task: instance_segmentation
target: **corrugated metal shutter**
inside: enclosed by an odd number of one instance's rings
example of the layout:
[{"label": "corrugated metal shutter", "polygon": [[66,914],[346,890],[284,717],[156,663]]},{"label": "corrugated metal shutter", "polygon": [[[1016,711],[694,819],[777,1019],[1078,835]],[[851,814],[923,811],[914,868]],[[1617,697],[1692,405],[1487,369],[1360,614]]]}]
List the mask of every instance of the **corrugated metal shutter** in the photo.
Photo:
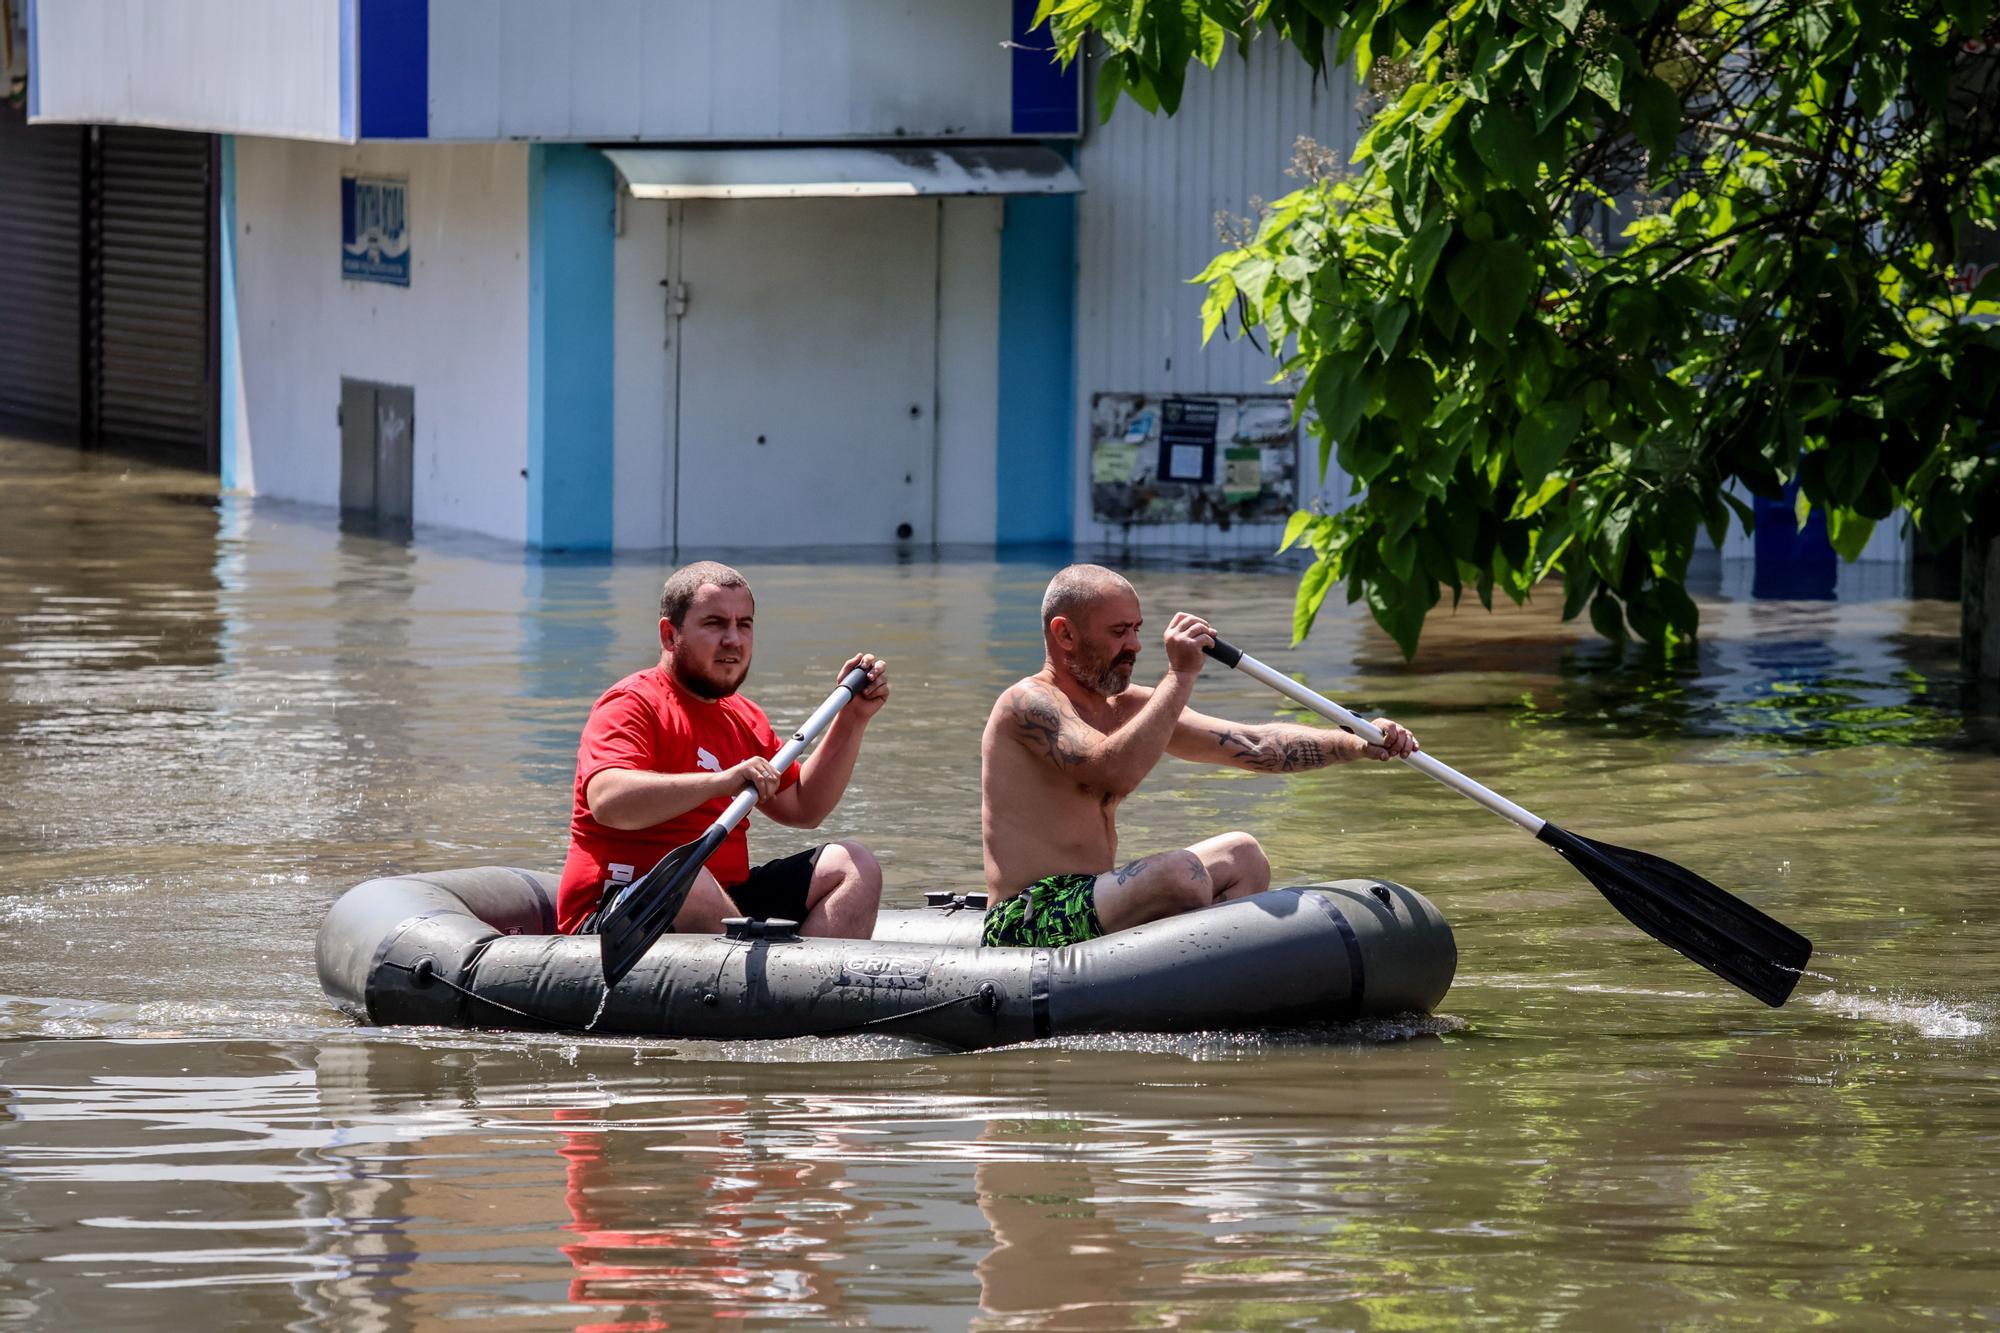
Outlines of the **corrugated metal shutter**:
[{"label": "corrugated metal shutter", "polygon": [[0,419],[13,427],[70,433],[79,429],[82,414],[81,293],[82,232],[81,213],[84,132],[75,126],[28,126],[21,110],[0,105],[0,270]]},{"label": "corrugated metal shutter", "polygon": [[206,135],[108,126],[99,131],[93,150],[95,172],[89,205],[95,283],[91,305],[94,395],[91,436],[95,441],[163,447],[179,459],[199,467],[208,460],[214,395],[210,331],[211,182],[212,140]]}]

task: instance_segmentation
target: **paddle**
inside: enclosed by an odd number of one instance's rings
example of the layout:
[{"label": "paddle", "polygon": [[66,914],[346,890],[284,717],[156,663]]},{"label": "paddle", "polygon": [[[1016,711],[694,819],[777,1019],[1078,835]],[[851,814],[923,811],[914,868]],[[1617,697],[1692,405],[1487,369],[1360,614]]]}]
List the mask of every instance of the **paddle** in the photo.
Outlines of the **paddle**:
[{"label": "paddle", "polygon": [[[1698,875],[1659,857],[1574,835],[1502,797],[1420,750],[1402,759],[1407,764],[1526,829],[1569,861],[1635,926],[1774,1008],[1784,1004],[1811,955],[1812,944],[1804,937]],[[1235,668],[1327,718],[1337,721],[1372,743],[1381,744],[1383,734],[1370,723],[1218,638],[1205,652],[1223,664]]]},{"label": "paddle", "polygon": [[[602,965],[607,988],[615,987],[670,925],[684,903],[701,868],[758,799],[755,786],[746,786],[701,837],[668,853],[642,877],[623,889],[601,915],[599,925]],[[844,707],[866,687],[868,671],[860,666],[847,674],[831,694],[770,760],[781,774]]]}]

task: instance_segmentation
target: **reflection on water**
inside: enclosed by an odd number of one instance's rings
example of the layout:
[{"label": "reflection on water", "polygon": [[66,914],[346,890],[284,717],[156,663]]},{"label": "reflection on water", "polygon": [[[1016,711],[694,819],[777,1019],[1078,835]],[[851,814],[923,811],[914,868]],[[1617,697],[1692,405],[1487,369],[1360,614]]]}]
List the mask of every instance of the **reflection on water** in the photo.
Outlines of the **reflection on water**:
[{"label": "reflection on water", "polygon": [[[1954,606],[1926,601],[1757,602],[1719,580],[1698,654],[1666,663],[1599,645],[1545,607],[1440,617],[1410,666],[1351,608],[1329,609],[1308,646],[1288,652],[1289,577],[1238,566],[1136,570],[1149,617],[1185,604],[1338,700],[1408,721],[1437,754],[1546,816],[1695,867],[1814,937],[1815,971],[1784,1011],[1766,1011],[1627,927],[1584,881],[1512,827],[1395,766],[1275,779],[1170,763],[1125,809],[1134,854],[1227,826],[1255,830],[1284,879],[1379,873],[1424,889],[1455,922],[1462,972],[1440,1016],[1319,1032],[1104,1038],[961,1056],[890,1038],[725,1045],[353,1029],[324,1005],[313,978],[312,933],[347,885],[394,868],[558,863],[577,727],[599,689],[651,657],[658,561],[546,560],[469,539],[385,540],[309,510],[216,499],[199,478],[0,442],[0,1322],[50,1326],[667,1328],[712,1323],[1014,1328],[1571,1326],[1866,1326],[2000,1321],[1986,1267],[2000,1180],[2000,1105],[1993,1100],[2000,736],[1964,709],[1953,671]],[[889,656],[898,685],[835,824],[879,850],[893,902],[975,880],[978,729],[994,692],[1036,664],[1036,605],[1054,555],[1009,560],[745,559],[761,608],[755,693],[781,724],[809,711],[848,652]],[[1213,671],[1198,686],[1203,710],[1255,720],[1284,709],[1243,676]],[[760,823],[753,837],[774,855],[808,837]]]}]

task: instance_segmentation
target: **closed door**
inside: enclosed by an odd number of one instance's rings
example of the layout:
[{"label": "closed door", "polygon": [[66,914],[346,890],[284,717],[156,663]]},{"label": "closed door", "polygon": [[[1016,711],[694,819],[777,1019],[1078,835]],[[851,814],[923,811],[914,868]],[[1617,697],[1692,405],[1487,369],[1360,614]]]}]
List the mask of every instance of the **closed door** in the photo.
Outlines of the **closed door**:
[{"label": "closed door", "polygon": [[676,461],[668,496],[678,547],[869,545],[932,541],[935,521],[934,475],[939,204],[934,199],[689,201],[673,223],[675,303]]}]

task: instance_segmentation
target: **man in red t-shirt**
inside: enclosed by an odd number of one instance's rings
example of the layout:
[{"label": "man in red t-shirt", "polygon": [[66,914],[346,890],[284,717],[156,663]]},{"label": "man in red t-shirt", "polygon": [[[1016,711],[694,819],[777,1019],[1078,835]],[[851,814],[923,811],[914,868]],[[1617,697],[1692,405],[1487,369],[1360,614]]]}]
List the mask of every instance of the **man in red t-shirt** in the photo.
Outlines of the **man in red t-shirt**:
[{"label": "man in red t-shirt", "polygon": [[[715,562],[696,562],[673,572],[663,590],[659,631],[662,653],[659,665],[624,678],[597,701],[582,733],[575,782],[570,846],[558,892],[558,926],[566,934],[592,929],[605,892],[642,876],[672,849],[698,838],[745,786],[756,786],[759,810],[789,827],[816,828],[838,803],[853,770],[866,725],[887,699],[886,663],[865,652],[847,660],[835,680],[859,666],[869,671],[864,691],[833,719],[809,758],[779,773],[769,761],[781,747],[762,709],[737,693],[751,665],[755,599],[740,572]],[[792,918],[805,934],[866,939],[873,931],[881,885],[880,865],[860,842],[838,840],[752,868],[748,856],[746,815],[706,863],[672,925],[682,933],[719,933],[725,916]]]}]

